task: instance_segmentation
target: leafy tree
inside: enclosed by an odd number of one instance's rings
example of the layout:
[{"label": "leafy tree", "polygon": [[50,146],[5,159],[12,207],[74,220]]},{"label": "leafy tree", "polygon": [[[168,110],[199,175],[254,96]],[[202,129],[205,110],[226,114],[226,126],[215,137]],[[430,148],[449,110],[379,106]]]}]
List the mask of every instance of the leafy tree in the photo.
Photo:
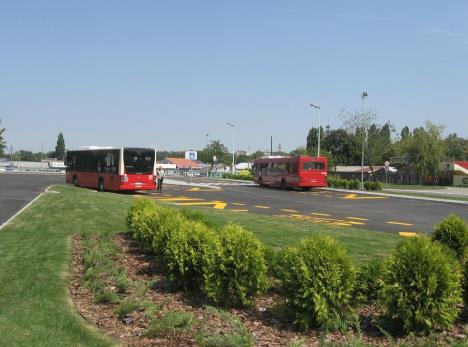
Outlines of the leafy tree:
[{"label": "leafy tree", "polygon": [[404,139],[409,138],[407,137],[411,136],[411,133],[408,127],[409,126],[406,126],[402,129],[401,134],[401,138]]},{"label": "leafy tree", "polygon": [[391,132],[393,131],[393,127],[388,122],[381,127],[376,124],[372,124],[368,132],[368,137],[366,145],[366,157],[372,171],[372,166],[381,164],[391,156],[392,152],[392,147]]},{"label": "leafy tree", "polygon": [[164,150],[162,151],[157,151],[157,160],[159,161],[169,157],[170,158],[184,158],[185,156],[185,152],[183,151],[168,151]]},{"label": "leafy tree", "polygon": [[294,150],[289,153],[289,155],[294,156],[307,155],[308,153],[306,147],[302,146],[299,146]]},{"label": "leafy tree", "polygon": [[[4,133],[6,129],[0,127],[0,157],[4,156],[4,151],[6,147],[6,144],[4,139],[3,134]],[[1,124],[1,118],[0,120],[0,126]]]},{"label": "leafy tree", "polygon": [[348,133],[346,130],[340,128],[335,130],[330,131],[329,135],[325,137],[324,142],[324,149],[330,152],[333,157],[336,164],[345,165],[353,165],[357,164],[360,160],[361,152],[361,147],[358,142],[358,138],[353,134]]},{"label": "leafy tree", "polygon": [[[317,154],[318,138],[318,128],[312,127],[309,131],[308,135],[307,136],[307,142],[306,146],[307,152],[315,156]],[[324,132],[323,127],[320,127],[320,139],[321,145],[324,141],[325,136]]]},{"label": "leafy tree", "polygon": [[262,151],[257,151],[251,154],[252,161],[253,160],[254,160],[258,158],[260,158],[264,156],[264,152]]},{"label": "leafy tree", "polygon": [[455,133],[450,135],[444,140],[445,158],[447,160],[462,160],[460,161],[468,160],[468,139],[460,138]]},{"label": "leafy tree", "polygon": [[55,154],[58,160],[63,160],[65,159],[65,141],[62,132],[59,132],[55,149]]},{"label": "leafy tree", "polygon": [[209,172],[210,174],[215,162],[220,162],[230,166],[232,163],[232,158],[230,154],[229,156],[228,150],[225,145],[218,140],[214,140],[201,151],[198,154],[199,159],[204,162],[212,164],[211,165]]}]

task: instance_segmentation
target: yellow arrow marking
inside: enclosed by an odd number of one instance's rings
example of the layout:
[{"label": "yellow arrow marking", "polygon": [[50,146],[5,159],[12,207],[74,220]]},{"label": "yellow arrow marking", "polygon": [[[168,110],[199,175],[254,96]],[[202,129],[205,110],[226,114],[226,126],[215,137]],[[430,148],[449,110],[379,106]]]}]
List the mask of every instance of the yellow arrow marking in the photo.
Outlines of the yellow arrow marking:
[{"label": "yellow arrow marking", "polygon": [[214,201],[210,202],[189,202],[175,203],[176,205],[181,206],[187,206],[206,205],[213,205],[213,208],[218,209],[224,209],[227,205],[227,203],[218,201]]},{"label": "yellow arrow marking", "polygon": [[418,235],[414,232],[399,232],[399,235],[403,237],[414,237]]},{"label": "yellow arrow marking", "polygon": [[206,188],[204,189],[197,187],[189,189],[186,191],[190,191],[205,192],[209,192],[216,191],[216,189],[206,189]]},{"label": "yellow arrow marking", "polygon": [[345,195],[342,199],[384,199],[388,197],[378,196],[358,196],[358,194],[347,194],[349,195]]},{"label": "yellow arrow marking", "polygon": [[324,216],[328,216],[328,217],[332,215],[328,214],[322,213],[310,213],[313,215]]},{"label": "yellow arrow marking", "polygon": [[401,222],[392,221],[388,221],[384,223],[389,224],[398,225],[407,226],[411,226],[414,224]]}]

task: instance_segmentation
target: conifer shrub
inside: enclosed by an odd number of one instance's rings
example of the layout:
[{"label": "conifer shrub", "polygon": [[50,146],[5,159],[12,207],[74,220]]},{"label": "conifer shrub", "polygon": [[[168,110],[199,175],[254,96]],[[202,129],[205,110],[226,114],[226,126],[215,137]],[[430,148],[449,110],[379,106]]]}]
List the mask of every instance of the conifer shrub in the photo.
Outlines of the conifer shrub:
[{"label": "conifer shrub", "polygon": [[461,300],[460,282],[461,278],[460,267],[455,258],[444,250],[443,246],[433,242],[427,237],[420,236],[402,241],[386,262],[383,276],[381,302],[388,316],[399,321],[406,332],[428,332],[434,329],[449,326],[453,323],[458,314],[456,306]]},{"label": "conifer shrub", "polygon": [[446,218],[442,220],[440,224],[436,225],[432,234],[431,235],[431,239],[434,241],[439,242],[447,246],[455,252],[456,256],[460,259],[463,255],[464,250],[468,245],[468,227],[464,220],[455,214],[449,214]]},{"label": "conifer shrub", "polygon": [[378,298],[382,288],[382,277],[384,266],[383,261],[379,260],[373,260],[368,263],[360,267],[357,272],[357,279],[355,288],[355,292],[354,296],[356,303],[361,304],[370,304],[375,302]]},{"label": "conifer shrub", "polygon": [[327,235],[319,235],[302,240],[295,246],[290,246],[283,249],[280,259],[279,275],[280,287],[295,315],[295,324],[306,330],[314,326],[329,329],[333,329],[353,316],[352,301],[352,296],[356,278],[356,272],[343,246],[337,241]]},{"label": "conifer shrub", "polygon": [[180,226],[169,235],[164,251],[164,262],[170,282],[180,288],[187,290],[202,289],[204,283],[205,271],[209,266],[213,266],[214,256],[219,250],[220,246],[219,237],[203,223],[191,221],[186,221],[178,225]]},{"label": "conifer shrub", "polygon": [[462,289],[463,301],[465,306],[465,310],[467,309],[468,305],[468,247],[466,247],[464,251],[463,255],[460,261],[461,268],[462,274]]},{"label": "conifer shrub", "polygon": [[254,296],[259,293],[263,292],[267,287],[267,279],[266,275],[267,269],[264,257],[264,246],[256,239],[252,233],[237,225],[227,225],[220,232],[220,247],[218,251],[214,252],[214,258],[213,262],[209,263],[205,275],[205,292],[208,297],[216,303],[228,306],[243,306],[251,304]]}]

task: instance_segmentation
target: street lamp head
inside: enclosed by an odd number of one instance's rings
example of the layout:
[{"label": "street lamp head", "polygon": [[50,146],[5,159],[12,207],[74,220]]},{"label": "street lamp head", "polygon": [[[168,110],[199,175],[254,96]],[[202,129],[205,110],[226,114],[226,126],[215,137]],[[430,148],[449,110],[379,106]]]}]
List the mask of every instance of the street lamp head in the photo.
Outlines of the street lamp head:
[{"label": "street lamp head", "polygon": [[228,125],[232,127],[236,126],[232,123],[226,122],[226,125]]},{"label": "street lamp head", "polygon": [[316,108],[316,109],[320,109],[320,106],[314,104],[310,104],[310,106]]},{"label": "street lamp head", "polygon": [[366,98],[368,95],[369,94],[365,91],[364,91],[361,96],[362,99]]}]

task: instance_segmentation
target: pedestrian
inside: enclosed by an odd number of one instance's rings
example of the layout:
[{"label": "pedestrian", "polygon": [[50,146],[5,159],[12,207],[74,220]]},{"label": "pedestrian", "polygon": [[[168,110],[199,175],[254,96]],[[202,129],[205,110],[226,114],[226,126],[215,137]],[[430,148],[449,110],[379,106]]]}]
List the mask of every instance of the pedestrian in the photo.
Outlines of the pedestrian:
[{"label": "pedestrian", "polygon": [[157,185],[156,190],[159,191],[161,183],[161,178],[160,180],[161,174],[159,168],[156,172]]},{"label": "pedestrian", "polygon": [[165,172],[163,168],[159,173],[158,178],[158,187],[160,195],[162,193],[163,181],[165,177]]}]

